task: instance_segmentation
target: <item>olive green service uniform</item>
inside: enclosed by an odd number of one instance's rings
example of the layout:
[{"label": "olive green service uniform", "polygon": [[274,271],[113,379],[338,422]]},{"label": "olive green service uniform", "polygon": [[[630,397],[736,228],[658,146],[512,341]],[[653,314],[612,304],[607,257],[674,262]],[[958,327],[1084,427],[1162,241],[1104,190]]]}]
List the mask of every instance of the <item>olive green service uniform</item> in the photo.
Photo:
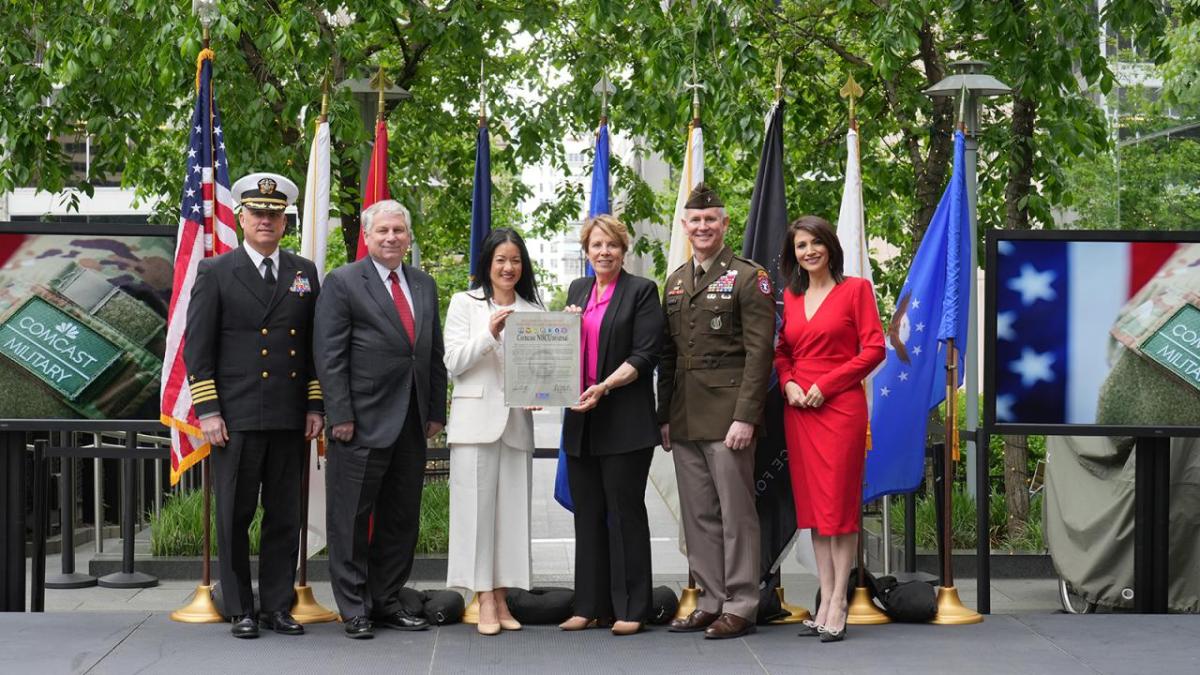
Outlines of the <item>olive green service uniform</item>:
[{"label": "olive green service uniform", "polygon": [[724,248],[706,263],[699,277],[694,259],[680,266],[667,279],[663,304],[667,332],[658,380],[658,416],[660,423],[669,423],[672,452],[679,484],[682,516],[690,567],[702,591],[697,608],[710,613],[730,613],[754,623],[758,611],[759,527],[753,484],[754,447],[733,451],[723,443],[734,420],[760,425],[772,364],[776,310],[770,282],[763,267]]},{"label": "olive green service uniform", "polygon": [[[211,448],[217,507],[217,538],[224,613],[228,616],[255,615],[250,573],[248,531],[261,493],[263,509],[259,572],[260,609],[265,613],[291,610],[299,541],[302,473],[309,447],[304,435],[307,412],[324,412],[311,349],[312,324],[320,282],[313,262],[279,249],[277,263],[266,257],[256,265],[244,244],[229,252],[200,262],[188,311],[184,355],[195,412],[201,419],[220,413],[230,434],[226,446]],[[242,207],[273,208],[254,198],[283,198],[275,184],[259,181],[260,187],[241,194]],[[287,179],[266,174],[278,183]]]}]

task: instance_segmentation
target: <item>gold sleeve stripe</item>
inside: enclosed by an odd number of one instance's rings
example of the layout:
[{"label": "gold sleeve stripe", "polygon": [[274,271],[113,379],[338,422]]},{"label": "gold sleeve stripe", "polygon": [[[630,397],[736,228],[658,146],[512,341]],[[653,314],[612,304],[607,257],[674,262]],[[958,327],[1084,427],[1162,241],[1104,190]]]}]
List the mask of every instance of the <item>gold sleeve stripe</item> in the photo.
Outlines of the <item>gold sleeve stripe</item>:
[{"label": "gold sleeve stripe", "polygon": [[320,393],[315,394],[311,393],[308,396],[308,400],[323,401],[323,397]]},{"label": "gold sleeve stripe", "polygon": [[215,394],[212,395],[202,396],[193,398],[193,404],[205,403],[206,402],[219,400]]},{"label": "gold sleeve stripe", "polygon": [[190,389],[194,391],[198,390],[207,389],[215,389],[215,383],[209,381],[209,382],[194,384],[190,385]]},{"label": "gold sleeve stripe", "polygon": [[193,397],[208,394],[216,395],[217,393],[216,388],[208,387],[210,388],[196,389],[191,389],[191,393]]}]

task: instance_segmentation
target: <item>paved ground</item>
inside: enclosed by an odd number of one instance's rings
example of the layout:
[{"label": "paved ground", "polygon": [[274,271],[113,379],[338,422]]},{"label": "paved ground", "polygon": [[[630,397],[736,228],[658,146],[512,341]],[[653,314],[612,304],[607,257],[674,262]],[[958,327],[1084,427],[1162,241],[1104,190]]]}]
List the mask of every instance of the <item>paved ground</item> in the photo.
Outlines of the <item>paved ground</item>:
[{"label": "paved ground", "polygon": [[0,615],[0,671],[15,673],[333,673],[337,672],[578,674],[603,673],[822,673],[845,672],[894,673],[1193,673],[1200,672],[1200,622],[1189,616],[1144,616],[1035,614],[994,616],[976,626],[894,625],[852,628],[843,643],[821,644],[813,638],[797,638],[793,628],[771,626],[741,640],[708,641],[695,634],[677,636],[657,627],[635,637],[615,638],[600,630],[566,634],[552,627],[535,627],[483,639],[470,626],[456,625],[419,633],[385,632],[368,642],[345,640],[336,624],[315,625],[303,638],[266,635],[255,641],[233,640],[224,625],[192,626],[171,622],[163,613],[129,612],[20,614]]}]

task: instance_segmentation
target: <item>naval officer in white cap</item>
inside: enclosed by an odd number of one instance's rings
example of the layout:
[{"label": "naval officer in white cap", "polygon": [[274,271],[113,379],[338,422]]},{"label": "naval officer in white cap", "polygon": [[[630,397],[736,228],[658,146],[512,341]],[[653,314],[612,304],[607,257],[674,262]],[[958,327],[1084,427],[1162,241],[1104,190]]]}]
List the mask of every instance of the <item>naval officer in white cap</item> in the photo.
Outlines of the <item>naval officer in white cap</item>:
[{"label": "naval officer in white cap", "polygon": [[[313,318],[319,286],[313,262],[278,248],[286,225],[285,210],[299,194],[295,183],[275,173],[254,173],[235,182],[231,193],[240,206],[239,220],[244,244],[230,252],[200,261],[188,311],[184,355],[193,402],[206,443],[210,444],[217,506],[218,568],[225,614],[232,620],[232,635],[241,638],[257,638],[260,626],[288,636],[305,632],[291,615],[300,526],[300,488],[308,444],[323,428],[323,402],[311,352]],[[256,611],[251,586],[248,533],[261,492],[263,510],[259,564],[260,607]]]}]

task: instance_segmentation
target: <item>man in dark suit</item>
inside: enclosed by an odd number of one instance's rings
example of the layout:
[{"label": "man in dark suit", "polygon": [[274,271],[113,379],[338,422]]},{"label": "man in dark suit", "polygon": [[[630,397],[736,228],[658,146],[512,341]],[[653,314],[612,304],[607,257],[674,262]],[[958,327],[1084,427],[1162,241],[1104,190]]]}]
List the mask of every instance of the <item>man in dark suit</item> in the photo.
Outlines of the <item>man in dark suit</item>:
[{"label": "man in dark suit", "polygon": [[[321,390],[315,372],[310,345],[319,282],[314,263],[277,247],[287,223],[283,212],[299,192],[293,182],[276,174],[258,173],[239,179],[231,190],[241,207],[239,222],[245,239],[241,248],[200,262],[188,310],[184,355],[193,403],[205,441],[211,445],[216,497],[219,570],[225,614],[231,618],[234,637],[257,638],[259,624],[283,634],[303,634],[303,628],[290,616],[300,529],[301,481],[309,441],[318,435],[323,425]],[[261,531],[259,582],[261,615],[256,621],[250,576],[248,532],[259,499],[260,487],[264,512]]]},{"label": "man in dark suit", "polygon": [[[425,619],[407,614],[400,605],[399,593],[411,570],[418,531],[427,439],[440,431],[445,424],[447,381],[436,282],[425,273],[402,262],[412,243],[409,212],[395,200],[384,200],[363,211],[362,225],[369,256],[331,272],[317,307],[314,348],[322,387],[327,393],[331,445],[328,451],[327,495],[330,570],[333,589],[348,638],[372,638],[374,622],[399,630],[419,630],[429,627]],[[373,532],[369,536],[368,525],[373,512]]]}]

